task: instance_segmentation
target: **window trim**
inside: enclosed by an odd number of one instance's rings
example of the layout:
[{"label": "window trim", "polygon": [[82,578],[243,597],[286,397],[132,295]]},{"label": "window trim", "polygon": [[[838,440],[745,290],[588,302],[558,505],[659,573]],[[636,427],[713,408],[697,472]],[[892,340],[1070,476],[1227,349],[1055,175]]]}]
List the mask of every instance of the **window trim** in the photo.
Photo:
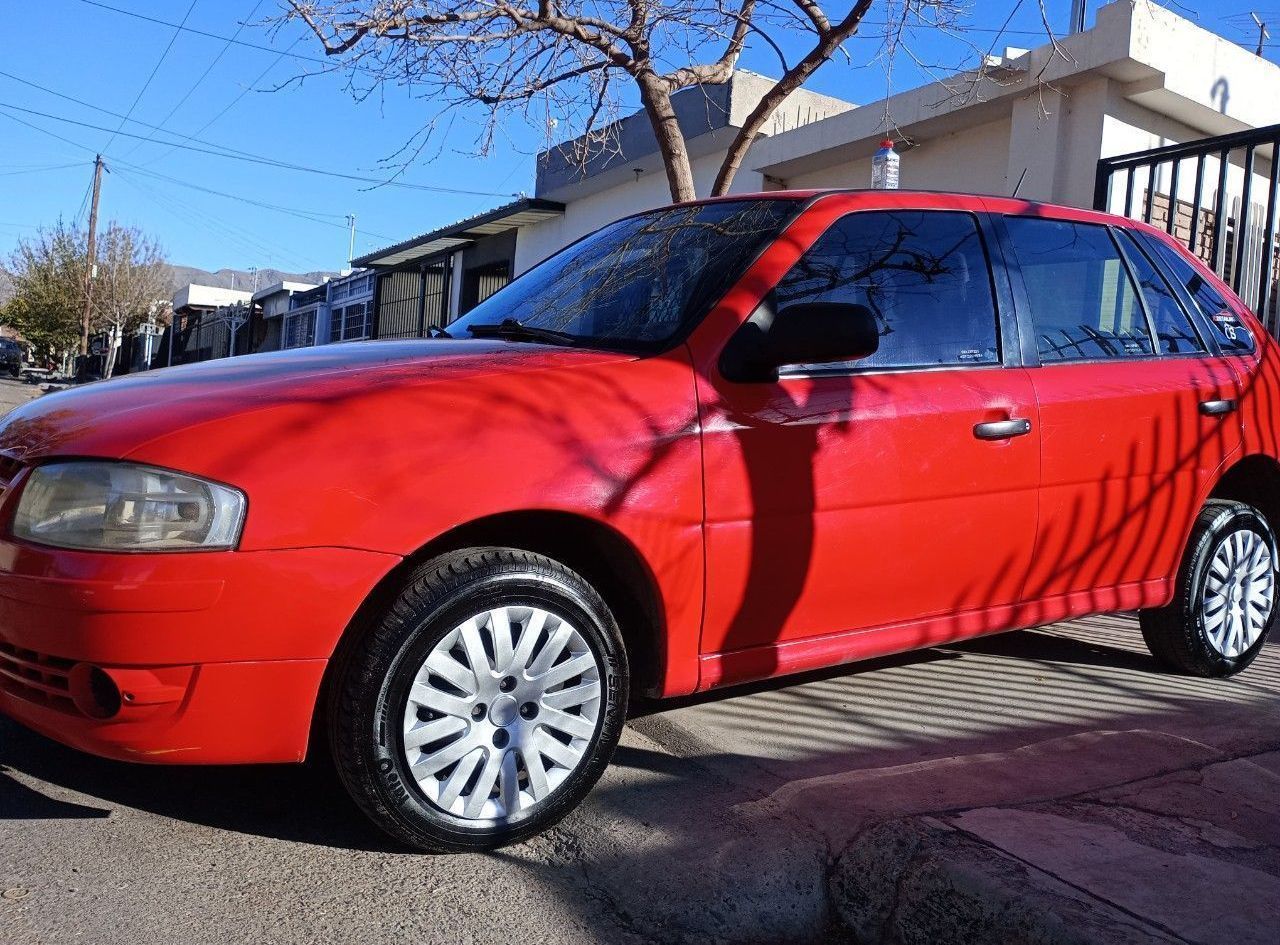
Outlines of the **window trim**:
[{"label": "window trim", "polygon": [[1154,320],[1130,260],[1126,254],[1123,246],[1114,226],[1106,225],[1105,230],[1121,261],[1122,268],[1142,312],[1147,329],[1148,340],[1151,347],[1151,357],[1164,357],[1160,349],[1159,338],[1155,328]]},{"label": "window trim", "polygon": [[[1219,358],[1236,357],[1257,357],[1260,347],[1255,325],[1242,318],[1250,333],[1252,346],[1248,351],[1234,351],[1224,349],[1208,317],[1164,258],[1147,244],[1165,241],[1143,230],[1135,227],[1129,230],[1141,239],[1140,243],[1147,255],[1176,293],[1183,306],[1191,315],[1202,336],[1210,347],[1207,356]],[[1214,291],[1223,297],[1224,304],[1242,317],[1229,298],[1214,287]],[[1195,270],[1198,260],[1187,259],[1183,260]],[[1181,254],[1179,249],[1170,247],[1170,251]]]},{"label": "window trim", "polygon": [[[1126,258],[1111,231],[1113,225],[1105,222],[1084,221],[1048,214],[1000,213],[998,229],[1009,251],[1007,258],[1014,260],[1005,267],[1012,284],[1022,337],[1027,340],[1024,349],[1024,366],[1030,368],[1093,364],[1134,364],[1173,356],[1159,354],[1152,324],[1146,310],[1145,301],[1133,278]],[[1036,327],[1020,261],[1017,255],[1012,234],[1006,224],[1007,219],[1025,219],[1099,228],[1104,230],[1120,257],[1123,270],[1143,312],[1152,353],[1111,358],[1095,357],[1063,358],[1045,361],[1041,359],[1036,338]]]},{"label": "window trim", "polygon": [[[782,365],[778,371],[778,381],[840,377],[890,375],[921,372],[995,370],[1021,366],[1020,345],[1009,344],[1008,335],[1011,329],[1015,340],[1020,337],[1007,284],[1001,286],[996,270],[1005,266],[1003,252],[998,257],[992,248],[999,245],[998,236],[990,230],[990,213],[967,208],[878,206],[852,209],[835,218],[831,222],[797,260],[796,264],[835,227],[848,218],[871,213],[930,213],[968,216],[974,223],[986,264],[993,311],[997,356],[993,362],[870,367],[857,366],[801,369]],[[791,273],[789,268],[779,283]]]},{"label": "window trim", "polygon": [[1143,306],[1148,312],[1148,319],[1153,338],[1158,346],[1159,336],[1138,281],[1132,269],[1132,263],[1128,255],[1130,245],[1148,262],[1169,291],[1202,346],[1202,351],[1172,352],[1155,351],[1155,356],[1161,358],[1205,358],[1213,356],[1218,346],[1216,338],[1207,338],[1201,318],[1197,317],[1198,307],[1193,306],[1194,311],[1188,309],[1187,302],[1174,284],[1177,280],[1170,280],[1168,273],[1152,259],[1152,255],[1135,236],[1138,231],[1133,227],[1112,225],[1113,237],[1129,267],[1131,279],[1139,286],[1138,293]]}]

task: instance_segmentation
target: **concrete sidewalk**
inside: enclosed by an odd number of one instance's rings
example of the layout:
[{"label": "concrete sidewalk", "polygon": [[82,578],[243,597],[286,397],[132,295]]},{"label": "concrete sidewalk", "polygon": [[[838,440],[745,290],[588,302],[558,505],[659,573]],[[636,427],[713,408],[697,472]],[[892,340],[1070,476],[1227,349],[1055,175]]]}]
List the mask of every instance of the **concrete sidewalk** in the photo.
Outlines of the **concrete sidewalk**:
[{"label": "concrete sidewalk", "polygon": [[[1174,770],[1049,801],[1021,798],[878,822],[844,845],[831,869],[830,884],[834,907],[859,943],[917,942],[1086,943],[1191,942],[1213,945],[1271,945],[1280,935],[1280,751],[1231,759],[1205,746],[1141,731],[1075,739],[1014,753],[1017,757],[976,759],[956,765],[955,800],[1014,793],[984,783],[1001,761],[1056,771],[1074,770],[1064,789],[1114,776],[1113,762],[1155,772],[1182,764]],[[904,772],[898,788],[909,796],[918,779]]]}]

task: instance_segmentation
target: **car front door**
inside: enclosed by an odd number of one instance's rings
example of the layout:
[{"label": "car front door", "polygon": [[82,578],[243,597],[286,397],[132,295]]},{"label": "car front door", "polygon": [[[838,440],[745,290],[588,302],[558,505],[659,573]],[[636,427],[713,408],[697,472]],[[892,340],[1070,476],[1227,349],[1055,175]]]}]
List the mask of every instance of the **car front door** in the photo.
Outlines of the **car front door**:
[{"label": "car front door", "polygon": [[794,304],[831,301],[865,305],[877,319],[880,349],[862,362],[785,365],[773,381],[734,384],[720,373],[717,358],[726,338],[707,330],[690,338],[698,371],[706,485],[707,601],[702,642],[704,687],[925,645],[1007,626],[1028,570],[1034,538],[1040,445],[1032,389],[1012,338],[1001,339],[1001,314],[1012,321],[1002,272],[992,275],[984,218],[955,198],[931,197],[925,210],[902,197],[881,196],[879,209],[864,209],[867,197],[826,197],[780,240],[788,268],[761,302],[781,321]]},{"label": "car front door", "polygon": [[1233,414],[1237,383],[1227,364],[1212,354],[1202,326],[1197,327],[1139,239],[1088,218],[1074,220],[1014,215],[1003,217],[1008,257],[1020,265],[1010,269],[1024,319],[1024,334],[1035,339],[1028,368],[1040,410],[1042,457],[1041,496],[1036,552],[1026,591],[1034,621],[1041,622],[1081,613],[1149,606],[1164,602],[1194,516],[1216,473],[1240,447],[1239,417]]}]

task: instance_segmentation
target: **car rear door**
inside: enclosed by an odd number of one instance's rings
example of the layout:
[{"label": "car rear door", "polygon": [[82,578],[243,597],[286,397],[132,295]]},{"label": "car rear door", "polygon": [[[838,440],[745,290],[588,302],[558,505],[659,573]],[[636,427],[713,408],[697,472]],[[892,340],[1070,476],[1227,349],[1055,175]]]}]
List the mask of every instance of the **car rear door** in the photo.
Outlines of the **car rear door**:
[{"label": "car rear door", "polygon": [[1087,214],[1068,219],[1013,214],[1001,219],[1015,292],[1023,334],[1034,341],[1027,365],[1040,411],[1042,466],[1036,551],[1026,590],[1028,617],[1041,622],[1081,613],[1163,604],[1193,518],[1217,471],[1240,448],[1235,379],[1144,247],[1121,228]]},{"label": "car rear door", "polygon": [[[997,628],[1019,596],[1033,549],[1040,445],[1033,394],[1015,338],[1001,338],[1000,317],[1016,333],[1004,277],[989,268],[985,217],[957,198],[929,197],[929,210],[909,205],[910,198],[888,195],[876,198],[829,197],[808,213],[820,234],[765,299],[783,320],[790,305],[816,301],[852,302],[870,307],[880,323],[880,350],[865,362],[786,366],[775,383],[732,383],[719,374],[715,360],[725,339],[691,338],[699,373],[706,484],[707,604],[703,636],[704,686],[918,646]],[[857,209],[871,198],[883,202],[879,208]]]}]

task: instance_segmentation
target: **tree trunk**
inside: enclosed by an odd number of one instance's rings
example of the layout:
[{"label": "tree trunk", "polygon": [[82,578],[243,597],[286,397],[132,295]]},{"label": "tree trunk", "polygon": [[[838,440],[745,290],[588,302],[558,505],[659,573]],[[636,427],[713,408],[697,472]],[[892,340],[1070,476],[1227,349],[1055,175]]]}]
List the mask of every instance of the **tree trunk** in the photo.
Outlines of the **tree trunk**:
[{"label": "tree trunk", "polygon": [[665,169],[672,201],[677,203],[694,200],[697,196],[685,140],[672,105],[670,94],[660,81],[655,79],[639,79],[639,84],[642,103],[650,120]]}]

